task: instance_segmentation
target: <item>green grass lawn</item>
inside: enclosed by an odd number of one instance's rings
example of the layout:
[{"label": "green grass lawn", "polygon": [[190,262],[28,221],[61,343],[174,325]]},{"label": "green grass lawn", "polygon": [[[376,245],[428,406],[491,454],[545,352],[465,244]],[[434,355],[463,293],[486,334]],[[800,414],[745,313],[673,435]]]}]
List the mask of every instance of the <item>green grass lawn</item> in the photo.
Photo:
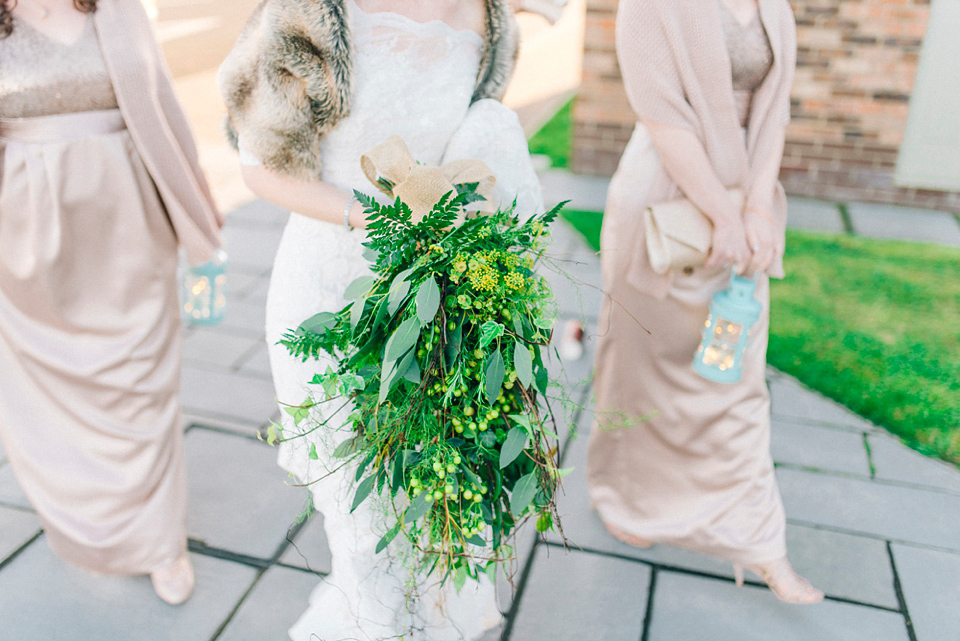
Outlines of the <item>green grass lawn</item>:
[{"label": "green grass lawn", "polygon": [[573,99],[566,103],[529,141],[529,148],[531,153],[545,155],[549,157],[554,168],[568,168],[572,149],[571,127],[571,115]]},{"label": "green grass lawn", "polygon": [[[924,244],[876,240],[854,237],[790,231],[787,235],[786,279],[771,284],[771,331],[767,362],[874,422],[891,430],[915,449],[960,465],[960,256],[960,250]],[[568,211],[563,216],[598,250],[602,215],[596,212]]]}]

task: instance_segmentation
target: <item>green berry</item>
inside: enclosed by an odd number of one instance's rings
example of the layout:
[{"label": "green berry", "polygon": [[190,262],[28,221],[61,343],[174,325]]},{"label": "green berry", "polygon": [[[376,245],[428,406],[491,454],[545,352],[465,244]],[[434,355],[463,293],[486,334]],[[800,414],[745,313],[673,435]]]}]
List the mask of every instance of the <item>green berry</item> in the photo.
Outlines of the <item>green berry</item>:
[{"label": "green berry", "polygon": [[465,490],[463,494],[464,499],[467,500],[472,500],[474,495],[472,491],[468,490]]},{"label": "green berry", "polygon": [[436,490],[433,494],[433,498],[436,500],[440,500],[444,497],[444,493],[440,490]]},{"label": "green berry", "polygon": [[480,349],[476,349],[473,354],[475,359],[482,359],[484,355],[484,351]]},{"label": "green berry", "polygon": [[446,472],[449,474],[453,474],[456,470],[456,466],[455,465],[451,463],[452,464],[447,464],[446,468]]},{"label": "green berry", "polygon": [[475,413],[475,411],[473,407],[467,407],[464,411],[465,416],[470,417],[472,417]]},{"label": "green berry", "polygon": [[456,329],[456,323],[452,321],[450,321],[447,326],[448,330],[453,331]]}]

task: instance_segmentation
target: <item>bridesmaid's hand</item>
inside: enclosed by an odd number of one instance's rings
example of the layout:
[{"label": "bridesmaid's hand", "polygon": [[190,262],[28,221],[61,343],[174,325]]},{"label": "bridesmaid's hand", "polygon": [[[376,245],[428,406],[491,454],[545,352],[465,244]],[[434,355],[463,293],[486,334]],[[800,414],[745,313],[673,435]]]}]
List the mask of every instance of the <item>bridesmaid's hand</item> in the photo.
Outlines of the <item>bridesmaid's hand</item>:
[{"label": "bridesmaid's hand", "polygon": [[751,257],[747,266],[747,272],[751,273],[766,272],[773,263],[784,252],[783,244],[776,233],[772,216],[765,210],[749,207],[744,212],[743,221],[746,240],[751,253]]},{"label": "bridesmaid's hand", "polygon": [[740,216],[729,215],[713,218],[713,245],[704,267],[711,268],[734,266],[738,274],[743,272],[751,257],[751,253],[748,245],[744,222]]}]

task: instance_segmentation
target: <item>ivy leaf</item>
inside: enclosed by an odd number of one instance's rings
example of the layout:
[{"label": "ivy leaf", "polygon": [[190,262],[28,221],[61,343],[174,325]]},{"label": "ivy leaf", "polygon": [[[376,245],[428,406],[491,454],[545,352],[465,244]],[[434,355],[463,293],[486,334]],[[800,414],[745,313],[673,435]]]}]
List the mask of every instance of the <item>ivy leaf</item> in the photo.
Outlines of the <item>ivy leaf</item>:
[{"label": "ivy leaf", "polygon": [[416,317],[411,317],[404,321],[391,336],[386,345],[384,358],[385,362],[396,361],[415,345],[420,334],[421,326]]},{"label": "ivy leaf", "polygon": [[376,480],[376,475],[369,475],[359,485],[355,494],[350,512],[352,513],[370,494],[374,487]]},{"label": "ivy leaf", "polygon": [[388,312],[392,317],[396,312],[409,293],[411,288],[411,284],[407,279],[413,270],[409,269],[398,274],[392,281],[388,297]]},{"label": "ivy leaf", "polygon": [[308,405],[304,405],[284,408],[287,413],[293,418],[295,425],[299,425],[302,420],[306,419],[309,415],[309,411],[312,404]]},{"label": "ivy leaf", "polygon": [[308,455],[310,460],[318,460],[319,456],[317,452],[316,445],[315,443],[311,443],[309,451],[309,455]]},{"label": "ivy leaf", "polygon": [[366,302],[366,298],[359,298],[350,306],[350,323],[351,329],[356,329],[362,317]]},{"label": "ivy leaf", "polygon": [[536,317],[534,321],[535,326],[541,329],[548,330],[552,329],[554,325],[554,321],[546,318],[540,317]]},{"label": "ivy leaf", "polygon": [[533,500],[538,490],[537,483],[536,473],[533,472],[520,478],[515,484],[511,493],[510,502],[510,511],[515,518],[519,518],[522,513],[526,510]]},{"label": "ivy leaf", "polygon": [[406,509],[404,517],[404,523],[411,523],[415,522],[427,514],[431,508],[432,504],[426,501],[426,493],[424,492],[417,496],[409,507]]},{"label": "ivy leaf", "polygon": [[375,550],[375,554],[378,554],[384,550],[396,537],[400,531],[402,524],[398,523],[388,531],[381,539],[378,543]]},{"label": "ivy leaf", "polygon": [[505,376],[505,367],[503,357],[499,349],[488,358],[485,373],[485,389],[488,402],[492,404],[495,402],[500,392]]},{"label": "ivy leaf", "polygon": [[351,282],[345,290],[344,297],[345,301],[354,301],[365,296],[370,290],[375,281],[374,277],[370,275],[366,275],[358,278]]},{"label": "ivy leaf", "polygon": [[496,575],[498,567],[498,563],[494,561],[491,561],[487,563],[485,570],[488,578],[492,584],[496,585]]},{"label": "ivy leaf", "polygon": [[484,349],[492,343],[496,339],[500,337],[504,334],[504,325],[492,320],[484,323],[480,329],[480,348]]},{"label": "ivy leaf", "polygon": [[303,322],[299,327],[302,331],[318,334],[322,334],[336,325],[336,315],[330,312],[320,312]]},{"label": "ivy leaf", "polygon": [[519,341],[515,341],[514,346],[514,366],[517,373],[517,377],[523,386],[528,388],[533,380],[532,359],[529,348]]},{"label": "ivy leaf", "polygon": [[441,295],[439,287],[434,277],[432,275],[422,283],[416,297],[417,315],[422,325],[426,325],[433,321],[439,308]]},{"label": "ivy leaf", "polygon": [[544,512],[540,514],[537,520],[536,526],[537,532],[544,533],[553,528],[552,514],[549,512]]},{"label": "ivy leaf", "polygon": [[528,437],[527,431],[520,427],[513,427],[508,433],[504,442],[501,448],[499,463],[501,469],[505,468],[517,458],[522,452],[526,444]]}]

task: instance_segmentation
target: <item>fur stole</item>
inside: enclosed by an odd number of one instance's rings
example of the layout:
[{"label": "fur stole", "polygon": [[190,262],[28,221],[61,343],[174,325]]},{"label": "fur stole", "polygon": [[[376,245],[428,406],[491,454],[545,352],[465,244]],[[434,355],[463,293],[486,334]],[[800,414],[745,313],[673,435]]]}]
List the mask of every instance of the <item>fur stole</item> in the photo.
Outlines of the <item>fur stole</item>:
[{"label": "fur stole", "polygon": [[[228,109],[227,134],[235,148],[241,135],[245,146],[270,169],[299,180],[317,180],[321,177],[320,139],[349,114],[352,98],[352,62],[351,35],[345,0],[262,0],[241,33],[235,46],[219,69],[218,83]],[[502,97],[514,69],[518,48],[517,29],[507,0],[483,0],[486,8],[486,34],[480,67],[472,100]]]}]

